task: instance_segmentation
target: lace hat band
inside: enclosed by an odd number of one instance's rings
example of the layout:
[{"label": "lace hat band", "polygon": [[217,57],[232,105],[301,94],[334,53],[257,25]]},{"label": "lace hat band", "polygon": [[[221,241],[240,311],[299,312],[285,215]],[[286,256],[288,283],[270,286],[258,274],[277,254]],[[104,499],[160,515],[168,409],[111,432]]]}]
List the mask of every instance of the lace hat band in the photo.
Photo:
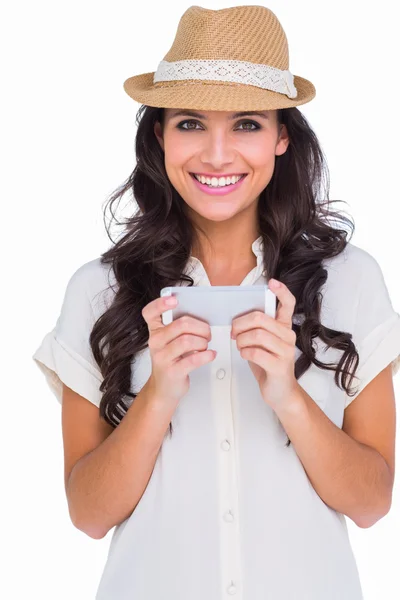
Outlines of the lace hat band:
[{"label": "lace hat band", "polygon": [[297,90],[293,83],[294,77],[288,70],[282,70],[268,65],[252,63],[247,61],[229,60],[198,60],[190,59],[170,62],[164,60],[160,62],[153,79],[154,83],[166,81],[198,80],[207,81],[224,81],[255,86],[284,94],[291,98],[297,98]]},{"label": "lace hat band", "polygon": [[180,19],[173,44],[154,72],[132,76],[124,82],[124,91],[137,102],[151,106],[211,110],[263,110],[292,107],[308,102],[316,96],[315,86],[308,80],[292,74],[289,68],[289,51],[286,35],[278,19],[271,10],[263,6],[249,5],[216,10],[207,9],[199,6],[190,6]]}]

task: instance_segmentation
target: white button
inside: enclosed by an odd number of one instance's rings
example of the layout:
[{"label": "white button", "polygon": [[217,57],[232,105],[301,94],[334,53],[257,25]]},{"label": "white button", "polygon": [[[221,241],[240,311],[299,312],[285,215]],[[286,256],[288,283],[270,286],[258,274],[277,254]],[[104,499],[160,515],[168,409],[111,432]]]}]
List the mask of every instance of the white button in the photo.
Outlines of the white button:
[{"label": "white button", "polygon": [[224,514],[224,517],[223,517],[226,522],[231,522],[235,519],[234,518],[232,511],[229,510],[229,511]]},{"label": "white button", "polygon": [[236,586],[232,582],[230,586],[227,589],[228,594],[233,595],[237,592],[237,590]]},{"label": "white button", "polygon": [[223,369],[219,369],[216,374],[218,379],[223,379],[225,375],[225,370]]},{"label": "white button", "polygon": [[230,451],[229,450],[231,446],[229,441],[227,440],[223,440],[221,444],[221,448],[226,451]]}]

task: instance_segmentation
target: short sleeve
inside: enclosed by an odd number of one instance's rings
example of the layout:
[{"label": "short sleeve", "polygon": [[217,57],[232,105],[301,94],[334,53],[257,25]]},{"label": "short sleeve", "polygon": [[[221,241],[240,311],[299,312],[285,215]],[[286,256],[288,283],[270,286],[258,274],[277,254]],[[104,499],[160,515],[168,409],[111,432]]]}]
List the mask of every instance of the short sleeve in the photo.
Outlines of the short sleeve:
[{"label": "short sleeve", "polygon": [[102,393],[98,390],[103,378],[97,364],[94,359],[89,342],[89,336],[94,324],[95,319],[87,285],[88,271],[91,263],[85,263],[72,276],[68,282],[64,296],[59,317],[53,329],[45,335],[40,345],[36,350],[32,357],[39,368],[45,376],[47,384],[59,402],[62,403],[62,382],[73,390],[99,407]]},{"label": "short sleeve", "polygon": [[393,376],[400,370],[400,316],[393,307],[380,265],[372,255],[364,251],[361,254],[362,262],[358,265],[359,273],[359,283],[356,307],[353,339],[359,354],[360,361],[356,373],[358,379],[353,380],[351,387],[358,390],[354,396],[346,396],[345,409],[372,380],[386,367],[391,363]]}]

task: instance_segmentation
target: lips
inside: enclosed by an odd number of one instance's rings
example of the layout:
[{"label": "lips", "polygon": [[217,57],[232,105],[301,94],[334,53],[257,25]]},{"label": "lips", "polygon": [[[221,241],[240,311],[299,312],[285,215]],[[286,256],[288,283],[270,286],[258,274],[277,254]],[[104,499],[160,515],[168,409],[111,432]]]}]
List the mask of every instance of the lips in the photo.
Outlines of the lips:
[{"label": "lips", "polygon": [[243,174],[243,175],[236,183],[220,186],[214,186],[202,183],[197,180],[195,176],[191,173],[194,184],[202,193],[212,196],[224,196],[229,195],[233,193],[240,188],[247,174]]},{"label": "lips", "polygon": [[[230,185],[234,185],[243,179],[247,176],[247,173],[244,173],[240,175],[239,174],[233,175],[236,177],[240,176],[239,177],[241,178],[234,184],[227,184],[228,186]],[[214,175],[215,176],[205,176],[206,178],[211,179],[213,178],[211,177],[217,177],[218,180],[221,177],[225,177],[225,179],[228,177],[233,177],[228,175],[226,176],[222,176],[222,175],[218,177]],[[190,173],[190,174],[197,182],[201,183],[197,178],[195,175],[195,173]],[[224,186],[213,186],[216,187],[226,187]],[[202,184],[205,185],[209,185],[207,184]]]},{"label": "lips", "polygon": [[[220,175],[213,174],[215,175],[204,175],[206,178],[210,178],[215,177],[218,179],[222,177],[226,177],[224,178],[231,177],[236,177],[245,175],[248,173],[236,173],[232,174]],[[204,174],[202,173],[190,172],[191,175],[197,175],[201,177]]]}]

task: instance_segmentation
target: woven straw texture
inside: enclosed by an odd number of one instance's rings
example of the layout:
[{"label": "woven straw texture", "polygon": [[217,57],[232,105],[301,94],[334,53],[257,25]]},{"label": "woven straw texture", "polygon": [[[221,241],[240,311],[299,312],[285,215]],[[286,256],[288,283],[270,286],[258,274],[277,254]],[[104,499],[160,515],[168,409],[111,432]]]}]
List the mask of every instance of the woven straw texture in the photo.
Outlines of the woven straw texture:
[{"label": "woven straw texture", "polygon": [[[180,19],[172,46],[162,60],[171,62],[192,59],[236,60],[268,65],[281,70],[289,70],[289,51],[287,37],[276,15],[268,7],[255,6],[240,6],[217,10],[208,9],[198,6],[192,6],[187,9]],[[290,98],[284,94],[247,84],[218,81],[203,81],[196,79],[188,79],[184,81],[165,81],[153,82],[154,71],[129,77],[124,83],[124,89],[129,96],[138,102],[151,106],[211,110],[263,110],[292,107],[308,102],[316,96],[315,86],[307,79],[294,75],[293,83],[297,90],[297,98]]]}]

